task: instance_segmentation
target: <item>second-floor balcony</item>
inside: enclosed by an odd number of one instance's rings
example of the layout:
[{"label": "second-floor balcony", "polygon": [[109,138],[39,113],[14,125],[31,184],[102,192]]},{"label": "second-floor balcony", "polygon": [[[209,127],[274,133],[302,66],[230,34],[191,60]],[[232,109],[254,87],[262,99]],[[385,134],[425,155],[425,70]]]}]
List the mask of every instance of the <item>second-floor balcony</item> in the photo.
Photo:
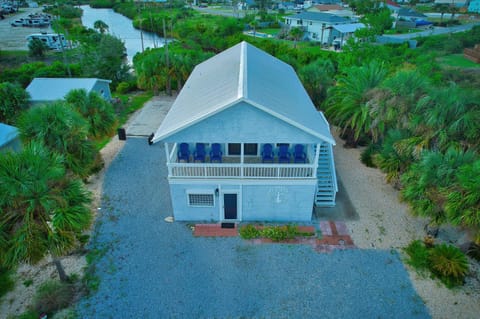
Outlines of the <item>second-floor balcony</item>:
[{"label": "second-floor balcony", "polygon": [[[318,156],[315,145],[286,144],[266,143],[228,143],[224,144],[210,143],[166,143],[168,174],[169,178],[195,178],[256,179],[315,179],[318,160]],[[199,153],[197,149],[199,144],[203,144]],[[215,145],[218,150],[215,154]],[[271,149],[265,145],[271,145]]]}]

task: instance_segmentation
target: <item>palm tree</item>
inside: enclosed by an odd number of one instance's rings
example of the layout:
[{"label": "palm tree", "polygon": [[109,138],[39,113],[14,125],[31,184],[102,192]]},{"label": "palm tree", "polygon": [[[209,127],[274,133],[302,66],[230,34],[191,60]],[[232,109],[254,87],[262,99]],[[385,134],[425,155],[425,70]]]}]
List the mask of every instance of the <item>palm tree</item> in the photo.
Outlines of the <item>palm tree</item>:
[{"label": "palm tree", "polygon": [[297,42],[298,41],[301,39],[304,34],[304,31],[299,27],[294,27],[290,29],[289,34],[292,39],[293,37],[294,43],[294,48],[296,48]]},{"label": "palm tree", "polygon": [[444,205],[447,201],[448,193],[448,189],[454,186],[458,169],[464,165],[473,163],[476,155],[471,151],[465,151],[451,146],[445,153],[434,151],[425,151],[420,161],[410,166],[409,171],[402,176],[402,182],[405,187],[401,192],[402,198],[408,201],[411,205],[412,210],[414,214],[431,218],[433,223],[438,225],[449,221]]},{"label": "palm tree", "polygon": [[28,101],[29,99],[29,95],[20,85],[14,84],[8,82],[0,83],[0,122],[8,124],[14,124],[18,116],[22,111],[27,109],[29,105]]},{"label": "palm tree", "polygon": [[0,259],[4,261],[6,265],[13,266],[21,262],[36,263],[49,253],[52,255],[62,280],[66,279],[65,273],[57,257],[67,252],[77,245],[79,235],[91,225],[92,215],[89,207],[90,201],[90,195],[85,189],[81,181],[77,179],[70,179],[65,175],[64,158],[57,153],[52,153],[39,142],[33,142],[26,145],[20,153],[8,153],[0,156]]},{"label": "palm tree", "polygon": [[66,169],[83,178],[87,177],[90,173],[98,152],[88,137],[89,126],[86,120],[68,104],[65,102],[58,102],[56,103],[30,109],[19,118],[18,125],[22,142],[29,142],[33,140],[41,140],[47,148],[64,156]]},{"label": "palm tree", "polygon": [[78,112],[89,122],[89,136],[96,139],[112,134],[115,128],[116,122],[115,113],[112,105],[95,92],[88,93],[84,89],[80,90],[73,90],[69,92],[65,98],[67,102],[71,104],[77,112]]},{"label": "palm tree", "polygon": [[371,108],[368,103],[370,98],[369,92],[379,86],[386,77],[386,70],[382,63],[373,61],[366,65],[358,67],[351,67],[345,70],[344,74],[339,77],[335,86],[328,91],[327,107],[326,112],[335,125],[339,125],[343,130],[343,134],[347,133],[347,145],[356,146],[361,136],[367,135],[371,134],[371,127],[373,119],[371,116]]},{"label": "palm tree", "polygon": [[412,119],[411,129],[416,131],[416,135],[424,137],[429,140],[431,147],[444,151],[452,145],[456,146],[460,145],[464,148],[477,148],[480,144],[478,136],[479,129],[478,118],[480,118],[480,106],[478,93],[459,87],[454,83],[445,88],[436,88],[431,90],[429,94],[419,100],[415,108],[416,117]]},{"label": "palm tree", "polygon": [[313,102],[318,107],[323,103],[327,96],[327,92],[328,88],[332,86],[333,82],[333,75],[335,71],[333,63],[329,60],[319,59],[300,68],[298,73],[301,80],[305,88]]},{"label": "palm tree", "polygon": [[475,162],[461,166],[458,170],[457,179],[457,183],[447,191],[447,201],[445,205],[445,211],[450,221],[455,225],[461,225],[473,229],[475,233],[475,242],[480,245],[480,160],[477,159]]},{"label": "palm tree", "polygon": [[387,130],[391,128],[401,129],[405,129],[409,127],[411,118],[417,101],[428,95],[429,84],[427,78],[415,70],[400,70],[391,77],[386,79],[382,85],[378,90],[374,90],[369,93],[371,97],[369,103],[371,107],[372,116],[374,120],[372,124],[372,130],[375,139],[382,138]]},{"label": "palm tree", "polygon": [[39,39],[34,39],[30,41],[29,41],[28,45],[29,51],[29,55],[32,57],[40,58],[44,58],[46,53],[49,49],[45,43]]},{"label": "palm tree", "polygon": [[97,30],[102,34],[108,31],[109,27],[106,23],[101,20],[97,20],[96,22],[95,20],[93,27]]},{"label": "palm tree", "polygon": [[161,51],[151,51],[146,54],[142,55],[142,57],[134,60],[134,63],[137,74],[137,79],[139,88],[153,90],[154,95],[158,95],[161,87],[164,87],[165,83],[165,79],[161,75],[161,69],[165,67],[163,62],[165,61],[159,53]]},{"label": "palm tree", "polygon": [[256,21],[256,17],[254,17],[252,21],[249,24],[250,28],[253,29],[253,37],[256,37],[256,29],[258,28],[259,24],[257,20]]}]

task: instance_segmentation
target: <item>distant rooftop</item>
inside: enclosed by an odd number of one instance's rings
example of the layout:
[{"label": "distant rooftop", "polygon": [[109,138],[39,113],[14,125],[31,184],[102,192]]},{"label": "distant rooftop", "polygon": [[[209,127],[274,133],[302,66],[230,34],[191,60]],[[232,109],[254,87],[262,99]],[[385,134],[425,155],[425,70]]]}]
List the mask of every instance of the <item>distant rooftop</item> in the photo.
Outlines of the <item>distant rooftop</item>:
[{"label": "distant rooftop", "polygon": [[291,16],[287,16],[286,18],[300,19],[305,20],[324,22],[333,23],[347,23],[351,20],[341,17],[332,14],[320,12],[301,12],[301,13]]},{"label": "distant rooftop", "polygon": [[32,101],[51,101],[62,100],[72,89],[85,89],[88,93],[93,89],[97,82],[104,82],[109,83],[112,81],[96,78],[34,78],[32,82],[28,86],[26,90],[30,95]]}]

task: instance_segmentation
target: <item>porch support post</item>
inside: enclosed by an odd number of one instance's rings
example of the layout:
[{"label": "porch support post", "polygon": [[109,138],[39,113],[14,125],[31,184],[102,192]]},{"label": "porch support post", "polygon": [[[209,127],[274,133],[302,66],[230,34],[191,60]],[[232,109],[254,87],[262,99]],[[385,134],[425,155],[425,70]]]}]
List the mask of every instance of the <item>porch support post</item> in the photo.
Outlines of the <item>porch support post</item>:
[{"label": "porch support post", "polygon": [[313,169],[312,176],[313,178],[315,175],[316,170],[317,172],[319,158],[321,143],[317,143],[316,146],[315,157],[313,165]]},{"label": "porch support post", "polygon": [[168,171],[168,175],[169,177],[172,176],[172,169],[170,165],[170,154],[169,149],[168,142],[165,142],[164,144],[166,155],[166,162]]},{"label": "porch support post", "polygon": [[167,142],[164,143],[164,144],[166,155],[166,163],[169,164],[170,162],[170,156],[169,147]]},{"label": "porch support post", "polygon": [[243,179],[244,173],[244,144],[242,141],[241,146],[241,155],[240,160],[241,158],[241,163],[240,168],[241,166],[241,170],[240,174]]}]

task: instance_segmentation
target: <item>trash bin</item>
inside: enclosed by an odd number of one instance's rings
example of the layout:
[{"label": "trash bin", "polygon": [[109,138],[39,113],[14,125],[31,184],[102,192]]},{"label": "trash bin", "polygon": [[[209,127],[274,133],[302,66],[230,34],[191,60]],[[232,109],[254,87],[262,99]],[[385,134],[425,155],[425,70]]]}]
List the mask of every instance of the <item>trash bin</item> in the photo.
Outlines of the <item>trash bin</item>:
[{"label": "trash bin", "polygon": [[153,143],[154,133],[152,133],[148,138],[148,145],[152,145]]},{"label": "trash bin", "polygon": [[118,136],[119,140],[123,140],[122,141],[126,140],[126,132],[124,128],[119,128],[118,131]]}]

